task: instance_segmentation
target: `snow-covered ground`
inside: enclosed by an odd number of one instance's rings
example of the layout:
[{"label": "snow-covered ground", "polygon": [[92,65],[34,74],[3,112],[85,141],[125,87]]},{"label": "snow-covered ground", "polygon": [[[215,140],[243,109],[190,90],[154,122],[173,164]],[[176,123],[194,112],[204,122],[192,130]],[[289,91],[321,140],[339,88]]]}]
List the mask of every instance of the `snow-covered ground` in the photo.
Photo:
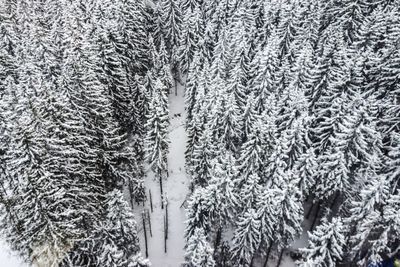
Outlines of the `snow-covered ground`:
[{"label": "snow-covered ground", "polygon": [[149,172],[145,179],[146,193],[149,198],[149,189],[151,191],[153,206],[153,212],[151,212],[149,199],[145,204],[144,206],[135,207],[136,219],[138,223],[140,241],[142,254],[145,255],[145,244],[141,211],[146,210],[150,211],[152,236],[151,237],[147,224],[148,252],[150,261],[154,267],[177,267],[183,262],[184,256],[184,236],[185,220],[186,220],[184,207],[181,207],[188,193],[189,180],[186,175],[184,167],[185,163],[184,153],[186,144],[186,135],[184,127],[185,118],[183,88],[179,85],[177,97],[174,93],[170,94],[170,115],[171,121],[169,137],[170,144],[168,160],[169,168],[169,177],[163,181],[164,192],[168,199],[168,227],[167,252],[164,251],[164,218],[166,214],[166,209],[161,209],[161,202],[159,181],[154,179],[154,174]]},{"label": "snow-covered ground", "polygon": [[28,267],[28,264],[22,262],[22,261],[19,257],[12,253],[9,247],[5,242],[1,241],[0,242],[0,266],[3,267]]}]

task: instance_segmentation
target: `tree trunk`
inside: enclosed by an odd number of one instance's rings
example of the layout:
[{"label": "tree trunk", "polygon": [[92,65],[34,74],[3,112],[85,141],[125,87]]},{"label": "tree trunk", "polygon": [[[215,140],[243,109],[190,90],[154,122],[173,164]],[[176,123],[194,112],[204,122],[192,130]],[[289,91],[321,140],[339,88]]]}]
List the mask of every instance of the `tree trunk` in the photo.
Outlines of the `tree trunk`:
[{"label": "tree trunk", "polygon": [[169,227],[168,212],[168,202],[165,203],[166,213],[166,229],[165,236],[166,234],[166,239],[168,239],[168,231]]},{"label": "tree trunk", "polygon": [[217,231],[216,240],[215,238],[214,247],[215,251],[214,252],[216,251],[220,243],[222,235],[222,230],[220,226]]},{"label": "tree trunk", "polygon": [[160,170],[158,174],[159,178],[160,191],[161,197],[161,206],[162,210],[164,208],[163,195],[163,188],[162,177],[161,172]]},{"label": "tree trunk", "polygon": [[330,206],[330,210],[332,210],[340,194],[338,190],[335,194],[335,196]]},{"label": "tree trunk", "polygon": [[147,259],[149,255],[148,254],[148,243],[147,239],[146,224],[144,213],[142,213],[143,229],[145,241],[145,255]]},{"label": "tree trunk", "polygon": [[147,217],[149,225],[149,232],[151,237],[152,237],[152,233],[151,220],[150,213],[148,209],[147,210]]},{"label": "tree trunk", "polygon": [[131,179],[129,179],[128,185],[129,189],[130,199],[131,208],[133,209],[134,207],[134,202],[133,191],[133,187]]},{"label": "tree trunk", "polygon": [[266,257],[263,267],[266,267],[267,265],[268,260],[270,255],[270,253],[274,244],[272,243],[271,243],[267,251]]},{"label": "tree trunk", "polygon": [[149,194],[150,204],[151,212],[153,212],[153,207],[152,196],[150,188],[149,190]]},{"label": "tree trunk", "polygon": [[173,79],[175,80],[175,96],[179,95],[178,94],[177,91],[178,93],[177,86],[177,78]]},{"label": "tree trunk", "polygon": [[321,202],[318,202],[316,213],[311,226],[310,229],[310,231],[312,231],[315,225],[318,218],[319,213],[321,206]]},{"label": "tree trunk", "polygon": [[166,219],[164,215],[164,252],[167,253],[167,244],[166,229]]},{"label": "tree trunk", "polygon": [[280,266],[282,260],[284,249],[282,249],[278,260],[277,267],[281,267]]},{"label": "tree trunk", "polygon": [[309,211],[307,213],[305,218],[308,219],[309,219],[310,216],[313,208],[314,206],[314,205],[312,202],[310,209],[309,207]]}]

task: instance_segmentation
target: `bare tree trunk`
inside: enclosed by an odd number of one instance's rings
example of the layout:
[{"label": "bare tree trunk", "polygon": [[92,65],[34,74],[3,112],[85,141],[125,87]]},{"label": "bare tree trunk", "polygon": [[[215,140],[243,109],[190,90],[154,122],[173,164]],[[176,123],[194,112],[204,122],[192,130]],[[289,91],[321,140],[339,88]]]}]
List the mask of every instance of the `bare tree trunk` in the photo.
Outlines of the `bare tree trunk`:
[{"label": "bare tree trunk", "polygon": [[215,251],[216,251],[220,243],[222,235],[222,230],[220,226],[217,231],[216,240],[215,238],[214,247]]},{"label": "bare tree trunk", "polygon": [[143,229],[145,241],[145,254],[147,259],[149,255],[148,254],[148,243],[147,239],[146,224],[144,213],[142,213]]},{"label": "bare tree trunk", "polygon": [[339,191],[337,191],[333,200],[330,206],[330,210],[332,210],[336,202],[339,197],[340,194]]},{"label": "bare tree trunk", "polygon": [[152,237],[152,233],[151,220],[150,213],[148,209],[147,210],[147,217],[149,225],[149,232],[151,237]]},{"label": "bare tree trunk", "polygon": [[152,196],[151,191],[149,188],[149,192],[150,204],[151,212],[153,212],[153,207]]},{"label": "bare tree trunk", "polygon": [[278,260],[277,267],[281,267],[280,266],[282,260],[284,249],[282,249]]},{"label": "bare tree trunk", "polygon": [[314,205],[312,202],[310,209],[309,207],[308,213],[307,213],[305,218],[308,219],[309,219],[310,216],[313,208],[314,206]]},{"label": "bare tree trunk", "polygon": [[319,201],[318,203],[316,213],[311,226],[310,229],[310,231],[312,231],[315,225],[318,218],[319,212],[321,207],[321,203]]},{"label": "bare tree trunk", "polygon": [[265,260],[263,267],[266,267],[267,265],[268,260],[273,246],[274,244],[275,243],[271,243],[269,246],[269,248],[268,248]]},{"label": "bare tree trunk", "polygon": [[165,203],[166,211],[166,229],[165,236],[166,234],[166,239],[168,239],[169,222],[168,215],[168,202]]},{"label": "bare tree trunk", "polygon": [[158,174],[159,178],[160,191],[161,197],[161,206],[162,210],[164,208],[163,197],[163,188],[162,177],[161,172],[160,170]]},{"label": "bare tree trunk", "polygon": [[133,191],[133,187],[131,179],[129,179],[128,186],[129,188],[130,202],[132,210],[134,208],[134,204]]},{"label": "bare tree trunk", "polygon": [[164,215],[164,252],[167,253],[167,243],[166,228],[166,219]]},{"label": "bare tree trunk", "polygon": [[177,78],[173,79],[175,80],[175,96],[179,95],[178,94],[177,85]]}]

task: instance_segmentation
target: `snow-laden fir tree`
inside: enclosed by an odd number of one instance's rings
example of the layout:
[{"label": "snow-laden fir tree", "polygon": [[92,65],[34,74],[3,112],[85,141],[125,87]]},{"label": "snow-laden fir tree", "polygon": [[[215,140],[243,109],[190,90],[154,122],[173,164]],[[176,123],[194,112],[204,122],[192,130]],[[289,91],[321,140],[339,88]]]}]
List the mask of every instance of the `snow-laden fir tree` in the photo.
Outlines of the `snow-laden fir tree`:
[{"label": "snow-laden fir tree", "polygon": [[342,260],[344,252],[344,248],[346,241],[346,228],[341,219],[336,217],[331,219],[331,223],[325,217],[319,226],[317,226],[315,230],[309,233],[309,237],[308,246],[301,250],[304,259],[303,259],[297,264],[300,266],[312,266],[325,267],[336,266],[336,264]]},{"label": "snow-laden fir tree", "polygon": [[261,225],[258,214],[257,214],[256,210],[250,208],[250,209],[240,216],[238,220],[234,235],[232,249],[232,253],[235,260],[235,266],[251,266],[255,253],[258,249],[260,245],[261,237],[260,229]]},{"label": "snow-laden fir tree", "polygon": [[68,255],[64,260],[61,266],[86,266],[90,265],[101,266],[127,266],[140,264],[137,266],[148,266],[146,262],[138,257],[139,247],[135,220],[132,212],[124,198],[122,193],[117,190],[113,190],[106,195],[104,201],[104,221],[96,222],[96,226],[87,239],[75,243],[74,249],[70,251]]},{"label": "snow-laden fir tree", "polygon": [[145,148],[146,158],[152,169],[159,179],[162,179],[168,170],[167,162],[167,158],[169,143],[168,138],[169,116],[168,101],[167,94],[168,90],[163,83],[160,78],[156,78],[154,86],[154,90],[151,95],[151,101],[149,104],[149,112],[147,115],[146,130],[147,132],[145,140]]},{"label": "snow-laden fir tree", "polygon": [[212,267],[216,266],[213,257],[214,252],[212,248],[207,239],[204,229],[200,228],[196,228],[193,234],[189,239],[186,246],[185,260],[184,267]]}]

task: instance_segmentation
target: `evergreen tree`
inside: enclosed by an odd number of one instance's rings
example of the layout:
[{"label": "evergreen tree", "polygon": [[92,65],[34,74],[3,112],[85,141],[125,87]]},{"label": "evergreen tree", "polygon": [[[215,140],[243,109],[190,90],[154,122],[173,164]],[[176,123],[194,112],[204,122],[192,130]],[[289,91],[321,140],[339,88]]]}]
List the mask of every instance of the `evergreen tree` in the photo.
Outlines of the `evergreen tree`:
[{"label": "evergreen tree", "polygon": [[301,250],[305,258],[299,263],[299,266],[335,266],[343,257],[343,251],[345,244],[345,236],[346,230],[345,226],[340,218],[334,218],[329,223],[325,217],[321,225],[317,226],[315,230],[309,234],[309,245],[305,248]]},{"label": "evergreen tree", "polygon": [[261,237],[260,230],[261,224],[259,220],[258,215],[254,209],[250,209],[239,217],[233,240],[232,253],[235,260],[237,266],[250,266],[252,262],[255,252],[257,251],[260,244]]},{"label": "evergreen tree", "polygon": [[177,59],[176,48],[178,47],[179,43],[182,24],[182,16],[180,6],[176,0],[161,0],[159,4],[160,6],[162,29],[163,35],[166,42],[166,46],[170,56],[172,60],[172,65],[175,65],[177,63]]},{"label": "evergreen tree", "polygon": [[149,104],[149,111],[146,125],[147,133],[145,141],[146,155],[147,160],[155,174],[160,177],[165,174],[168,169],[167,165],[168,141],[168,127],[169,127],[167,90],[160,79],[156,79],[154,86],[154,91],[151,96],[151,101]]},{"label": "evergreen tree", "polygon": [[192,11],[187,13],[184,17],[182,30],[181,37],[177,53],[179,58],[180,69],[182,73],[187,73],[193,60],[195,53],[201,49],[200,47],[202,46],[204,31],[205,31],[199,7],[198,7]]},{"label": "evergreen tree", "polygon": [[132,212],[125,201],[121,192],[115,190],[110,192],[105,196],[104,205],[104,222],[96,222],[96,226],[88,238],[77,243],[62,262],[62,266],[87,266],[93,264],[96,266],[135,266],[135,264],[139,266],[148,266],[145,260],[141,259],[138,255],[139,247],[136,228],[136,224]]},{"label": "evergreen tree", "polygon": [[187,243],[186,252],[185,257],[186,261],[183,266],[192,267],[212,267],[216,266],[213,257],[213,250],[210,245],[206,238],[206,236],[203,229],[200,228],[196,228],[193,235],[190,238]]},{"label": "evergreen tree", "polygon": [[212,168],[211,163],[217,153],[217,149],[214,142],[212,135],[211,129],[208,124],[204,128],[203,132],[199,138],[197,143],[194,144],[194,148],[190,160],[190,167],[189,171],[191,175],[193,185],[199,185],[203,186],[207,184],[211,177],[211,172]]}]

